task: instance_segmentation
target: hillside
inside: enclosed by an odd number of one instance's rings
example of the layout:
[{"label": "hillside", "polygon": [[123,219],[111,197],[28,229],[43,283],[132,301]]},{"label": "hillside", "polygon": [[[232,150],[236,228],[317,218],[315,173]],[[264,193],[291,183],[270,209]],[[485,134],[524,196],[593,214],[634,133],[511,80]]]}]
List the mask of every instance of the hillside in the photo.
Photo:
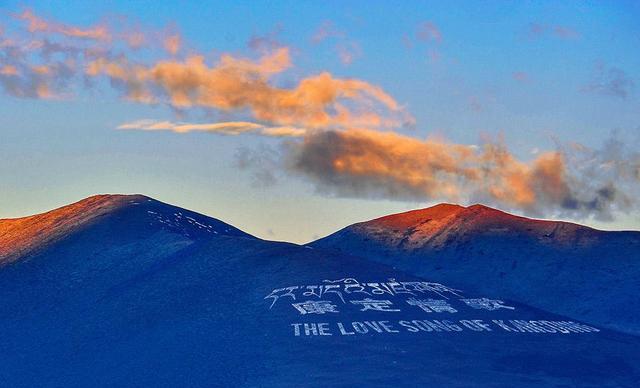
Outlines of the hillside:
[{"label": "hillside", "polygon": [[640,337],[609,330],[528,306],[497,294],[476,293],[456,283],[440,283],[356,256],[309,247],[260,240],[215,219],[144,197],[100,196],[33,218],[4,221],[2,243],[6,247],[20,240],[19,251],[6,250],[11,258],[0,269],[0,347],[0,385],[10,387],[199,387],[222,386],[314,387],[335,386],[398,387],[431,386],[466,387],[473,385],[495,387],[579,386],[583,387],[632,386],[640,379]]},{"label": "hillside", "polygon": [[388,264],[416,275],[459,284],[479,292],[503,295],[543,309],[630,333],[640,333],[640,302],[635,296],[640,288],[640,232],[605,232],[572,223],[530,219],[513,215],[481,205],[465,207],[447,204],[441,204],[430,208],[392,215],[352,225],[310,244],[314,247],[328,249],[344,253],[356,253],[360,256]]},{"label": "hillside", "polygon": [[130,233],[138,237],[145,231],[152,233],[161,230],[168,230],[183,236],[186,240],[214,234],[250,237],[249,235],[231,226],[209,217],[159,202],[143,195],[96,195],[75,203],[44,213],[26,217],[11,219],[0,219],[0,265],[8,263],[21,257],[34,254],[55,242],[62,240],[96,224],[104,224],[115,220],[128,218],[132,221],[127,224]]}]

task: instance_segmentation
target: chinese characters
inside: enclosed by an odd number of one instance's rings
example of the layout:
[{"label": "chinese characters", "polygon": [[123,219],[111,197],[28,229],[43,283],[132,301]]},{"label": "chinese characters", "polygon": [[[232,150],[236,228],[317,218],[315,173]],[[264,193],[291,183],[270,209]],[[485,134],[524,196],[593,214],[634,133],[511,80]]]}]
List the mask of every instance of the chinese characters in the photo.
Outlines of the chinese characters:
[{"label": "chinese characters", "polygon": [[399,281],[392,279],[382,282],[361,282],[354,278],[350,277],[336,280],[323,280],[322,284],[310,285],[295,285],[273,289],[264,299],[271,301],[269,309],[285,300],[301,315],[311,315],[336,314],[343,310],[348,310],[350,305],[353,311],[377,313],[396,313],[406,309],[432,314],[454,314],[459,312],[461,306],[475,310],[485,310],[492,311],[502,309],[514,311],[514,307],[506,305],[501,300],[485,298],[464,298],[460,290],[449,287],[439,283],[423,281]]}]

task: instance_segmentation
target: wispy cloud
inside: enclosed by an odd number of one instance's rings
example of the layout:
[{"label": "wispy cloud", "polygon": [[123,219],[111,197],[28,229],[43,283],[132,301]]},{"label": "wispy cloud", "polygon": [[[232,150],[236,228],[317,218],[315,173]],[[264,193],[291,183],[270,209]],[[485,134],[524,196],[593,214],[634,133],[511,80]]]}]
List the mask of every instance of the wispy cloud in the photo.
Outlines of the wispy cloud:
[{"label": "wispy cloud", "polygon": [[443,36],[438,26],[433,21],[424,21],[417,26],[413,35],[405,33],[402,37],[402,45],[409,50],[411,50],[419,45],[427,47],[427,58],[430,63],[436,63],[440,61],[442,57],[439,47],[443,40]]},{"label": "wispy cloud", "polygon": [[440,30],[434,23],[430,21],[422,22],[418,27],[416,31],[416,38],[420,41],[427,42],[431,41],[432,42],[441,43],[442,39],[442,35]]},{"label": "wispy cloud", "polygon": [[553,37],[567,40],[576,39],[580,38],[580,34],[577,31],[570,27],[559,25],[548,24],[534,23],[530,23],[527,28],[527,34],[529,38],[535,39],[545,37]]},{"label": "wispy cloud", "polygon": [[[224,54],[217,63],[211,66],[207,64],[202,56],[193,56],[180,61],[170,60],[161,61],[149,66],[134,64],[121,60],[98,59],[89,63],[86,74],[91,77],[105,76],[124,91],[126,97],[131,100],[144,103],[164,101],[176,108],[204,107],[227,111],[249,110],[255,119],[278,125],[296,125],[311,128],[322,128],[346,126],[385,127],[399,125],[404,114],[403,109],[394,99],[379,87],[357,79],[339,79],[326,72],[302,79],[294,88],[281,88],[271,83],[270,78],[291,66],[288,48],[281,48],[254,61]],[[380,108],[390,113],[386,117],[379,114]]]},{"label": "wispy cloud", "polygon": [[[381,88],[362,80],[337,78],[327,71],[302,77],[291,87],[280,87],[276,77],[293,67],[289,48],[279,44],[273,44],[275,37],[271,35],[262,39],[253,39],[250,43],[260,54],[256,57],[224,53],[214,60],[192,51],[188,56],[178,55],[183,48],[182,38],[175,30],[168,28],[158,34],[116,23],[106,23],[82,28],[45,19],[28,10],[16,16],[23,29],[17,28],[13,38],[4,37],[0,44],[0,85],[11,95],[27,98],[47,98],[72,95],[77,89],[93,85],[105,85],[98,80],[106,79],[110,85],[121,91],[126,100],[146,104],[165,104],[180,110],[195,108],[206,109],[245,116],[247,112],[256,120],[274,127],[337,128],[347,126],[368,127],[395,127],[412,120],[403,107]],[[348,65],[360,54],[359,45],[339,45],[341,60]],[[143,54],[138,51],[140,43],[145,41]],[[170,58],[161,58],[168,53]]]},{"label": "wispy cloud", "polygon": [[359,44],[352,42],[348,42],[346,43],[339,43],[336,47],[341,63],[345,65],[350,65],[358,58],[362,55],[362,50]]},{"label": "wispy cloud", "polygon": [[256,34],[252,35],[248,42],[248,47],[258,52],[267,52],[286,46],[279,40],[279,36],[282,32],[283,28],[281,24],[277,24],[273,29],[265,34]]},{"label": "wispy cloud", "polygon": [[592,80],[583,89],[584,91],[597,94],[625,99],[631,95],[635,87],[635,82],[622,69],[615,67],[607,67],[601,63],[596,66],[596,68]]},{"label": "wispy cloud", "polygon": [[271,137],[300,137],[305,135],[307,130],[303,128],[287,127],[271,127],[251,122],[226,122],[204,123],[172,122],[147,119],[124,123],[118,126],[117,129],[124,130],[165,131],[169,131],[178,133],[199,132],[206,132],[227,135],[238,135],[248,133]]},{"label": "wispy cloud", "polygon": [[342,30],[338,29],[332,21],[326,20],[325,19],[311,37],[311,42],[316,45],[328,41],[334,41],[334,48],[341,63],[346,66],[350,65],[363,54],[362,49],[359,43],[348,38],[346,33]]},{"label": "wispy cloud", "polygon": [[311,38],[312,43],[318,44],[330,38],[341,38],[345,37],[345,33],[341,30],[337,28],[333,22],[329,20],[324,20],[320,25],[314,33]]},{"label": "wispy cloud", "polygon": [[163,41],[164,46],[167,51],[168,52],[173,55],[176,55],[180,49],[181,45],[181,36],[178,34],[174,34],[165,38],[164,43]]},{"label": "wispy cloud", "polygon": [[526,83],[530,81],[530,76],[527,72],[521,71],[517,71],[512,73],[512,78],[516,81],[523,83]]},{"label": "wispy cloud", "polygon": [[106,58],[124,58],[144,46],[149,50],[166,50],[175,55],[180,48],[181,36],[174,30],[166,29],[161,31],[141,29],[138,25],[128,23],[125,18],[114,19],[86,27],[80,27],[46,19],[28,9],[20,13],[14,14],[5,22],[13,27],[0,35],[0,84],[6,93],[21,98],[69,98],[77,88],[88,86],[85,68],[89,62]]},{"label": "wispy cloud", "polygon": [[26,10],[17,16],[19,19],[23,20],[27,23],[27,27],[30,32],[41,32],[65,35],[69,37],[104,41],[111,40],[112,36],[107,26],[105,25],[98,25],[87,28],[81,28],[52,21],[49,21],[37,16],[30,10]]}]

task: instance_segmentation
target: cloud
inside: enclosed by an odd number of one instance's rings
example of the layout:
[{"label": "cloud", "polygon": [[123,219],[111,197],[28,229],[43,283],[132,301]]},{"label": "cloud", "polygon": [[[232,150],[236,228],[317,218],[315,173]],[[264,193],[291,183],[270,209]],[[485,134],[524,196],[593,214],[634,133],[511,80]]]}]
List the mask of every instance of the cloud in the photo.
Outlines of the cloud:
[{"label": "cloud", "polygon": [[625,99],[631,95],[635,87],[635,82],[622,70],[616,67],[611,67],[607,68],[604,64],[598,64],[594,75],[592,81],[583,88],[583,90],[589,92],[606,96],[610,96]]},{"label": "cloud", "polygon": [[575,30],[571,28],[566,26],[546,24],[534,23],[530,23],[527,29],[527,34],[530,38],[535,39],[544,37],[548,36],[555,37],[560,39],[569,40],[576,39],[580,38],[580,34]]},{"label": "cloud", "polygon": [[[535,216],[548,215],[582,218],[593,217],[606,220],[616,211],[627,211],[636,204],[629,193],[638,191],[640,164],[640,156],[636,154],[623,155],[606,150],[581,152],[581,159],[576,161],[576,156],[557,151],[539,153],[534,160],[527,162],[519,160],[500,143],[488,143],[480,147],[450,143],[432,139],[422,140],[392,132],[350,129],[343,131],[312,131],[300,140],[287,142],[283,154],[288,170],[313,181],[320,192],[350,197],[365,197],[425,201],[442,200],[466,203],[481,202],[507,209],[516,209]],[[620,182],[622,176],[631,180]],[[588,153],[590,160],[583,160]],[[622,155],[615,159],[612,155]]]},{"label": "cloud", "polygon": [[283,31],[283,27],[281,24],[277,24],[272,30],[267,33],[263,35],[254,35],[249,39],[248,43],[248,47],[258,52],[267,52],[286,46],[282,44],[278,38],[279,34]]},{"label": "cloud", "polygon": [[237,135],[247,133],[251,133],[271,137],[299,137],[305,135],[306,131],[304,128],[286,127],[271,127],[251,122],[227,122],[205,123],[195,123],[163,121],[145,119],[121,124],[116,128],[122,130],[164,131],[170,131],[178,133],[199,132],[205,132],[229,135]]},{"label": "cloud", "polygon": [[[414,36],[416,41],[424,44],[428,44],[433,43],[439,45],[442,41],[442,34],[438,26],[434,23],[430,21],[425,21],[418,24],[415,30]],[[408,49],[412,49],[414,46],[414,42],[409,34],[402,34],[402,44]]]},{"label": "cloud", "polygon": [[407,33],[403,34],[401,39],[402,41],[403,46],[408,50],[414,49],[413,48],[414,44],[411,38]]},{"label": "cloud", "polygon": [[179,34],[172,34],[165,39],[163,43],[166,50],[172,55],[176,55],[180,49],[181,43],[181,38]]},{"label": "cloud", "polygon": [[85,76],[85,67],[91,62],[108,58],[126,58],[143,45],[147,51],[159,51],[165,49],[174,54],[180,49],[181,39],[179,34],[171,30],[157,31],[149,30],[143,31],[139,26],[133,25],[124,18],[119,18],[84,28],[44,19],[28,9],[7,20],[10,33],[0,35],[0,85],[5,92],[13,96],[23,98],[70,98],[78,88],[84,88],[93,84]]},{"label": "cloud", "polygon": [[333,22],[327,20],[322,23],[311,38],[311,42],[315,45],[319,44],[328,40],[335,40],[335,50],[341,63],[346,66],[350,65],[357,59],[362,56],[362,48],[356,41],[348,39],[346,33],[335,26]]},{"label": "cloud", "polygon": [[560,38],[567,39],[576,39],[580,37],[580,34],[576,31],[574,29],[562,26],[556,25],[552,27],[552,33],[556,36]]},{"label": "cloud", "polygon": [[442,39],[442,35],[438,27],[432,22],[428,21],[421,23],[418,27],[416,31],[416,39],[423,42],[430,42],[441,43]]},{"label": "cloud", "polygon": [[48,38],[59,36],[60,37],[97,43],[105,47],[123,42],[134,48],[139,48],[145,44],[154,44],[159,41],[169,53],[175,55],[181,46],[181,35],[170,28],[160,31],[148,30],[144,31],[138,26],[129,25],[124,17],[113,18],[107,22],[106,20],[93,26],[84,28],[62,23],[52,20],[48,20],[37,15],[31,9],[27,9],[15,15],[16,19],[24,23],[27,29],[34,37],[41,36]]},{"label": "cloud", "polygon": [[[71,97],[78,89],[105,85],[100,80],[105,79],[129,101],[147,104],[166,104],[178,110],[197,108],[252,118],[271,127],[334,128],[348,126],[389,128],[413,121],[409,114],[389,95],[380,87],[358,79],[337,78],[327,72],[300,77],[297,82],[289,81],[290,87],[281,87],[283,74],[293,67],[289,48],[281,45],[274,39],[279,29],[262,38],[254,37],[249,45],[259,53],[258,57],[244,57],[236,54],[224,53],[214,60],[194,52],[187,56],[180,56],[183,44],[181,36],[172,27],[159,32],[145,31],[123,19],[84,28],[44,19],[29,9],[15,16],[16,25],[14,37],[0,40],[0,85],[10,95],[25,98]],[[358,45],[341,42],[338,47],[341,60],[347,65],[362,53]]]},{"label": "cloud", "polygon": [[512,78],[517,81],[523,83],[529,82],[530,81],[530,77],[528,73],[522,71],[512,72]]},{"label": "cloud", "polygon": [[18,18],[26,22],[30,32],[39,32],[61,34],[68,37],[106,41],[112,38],[110,31],[105,25],[98,25],[85,29],[46,20],[35,15],[32,11],[27,9],[17,16]]},{"label": "cloud", "polygon": [[348,42],[346,43],[339,43],[336,47],[338,54],[341,63],[345,65],[349,65],[353,63],[356,59],[362,55],[362,49],[357,43],[353,42]]},{"label": "cloud", "polygon": [[[262,56],[256,61],[224,54],[215,65],[209,66],[202,56],[192,56],[182,60],[164,60],[149,66],[132,64],[125,60],[98,59],[89,63],[86,74],[91,77],[105,76],[124,91],[126,97],[130,100],[145,103],[155,103],[163,100],[175,108],[211,108],[226,112],[248,110],[255,119],[280,126],[294,125],[309,128],[326,128],[344,126],[387,127],[401,125],[403,121],[410,120],[400,105],[379,87],[358,79],[339,79],[326,72],[304,78],[294,88],[281,88],[271,82],[272,76],[280,73],[291,66],[289,48],[283,47]],[[377,113],[384,110],[389,114],[384,116]]]},{"label": "cloud", "polygon": [[485,105],[481,98],[478,96],[473,95],[469,97],[468,102],[469,107],[472,111],[477,112],[481,112],[485,109]]},{"label": "cloud", "polygon": [[[379,86],[356,78],[339,78],[327,72],[288,78],[294,65],[289,48],[277,42],[274,33],[248,43],[253,52],[249,57],[225,52],[214,58],[185,50],[181,36],[172,28],[157,33],[123,23],[105,23],[83,28],[43,19],[29,10],[17,15],[18,26],[0,34],[0,85],[6,93],[23,98],[58,98],[71,96],[79,88],[111,85],[130,101],[145,104],[163,104],[183,112],[202,111],[224,115],[230,121],[207,123],[141,120],[120,125],[119,130],[170,131],[178,133],[201,132],[228,135],[248,134],[283,138],[280,148],[241,152],[237,161],[239,167],[257,169],[256,182],[273,183],[277,174],[297,175],[313,182],[320,191],[336,195],[429,201],[482,202],[535,215],[563,215],[576,218],[592,217],[607,218],[616,211],[627,211],[636,206],[640,179],[640,156],[626,148],[624,142],[613,139],[599,151],[576,145],[555,151],[538,151],[529,162],[518,159],[500,142],[491,142],[478,146],[451,143],[443,140],[415,138],[394,132],[414,122],[403,106]],[[627,98],[634,85],[621,69],[601,67],[587,91]],[[335,36],[345,48],[341,59],[348,64],[359,54],[357,45],[351,46],[327,24],[316,33],[318,43]],[[442,34],[432,22],[425,22],[415,36],[432,48],[442,42]],[[532,31],[567,38],[573,33],[557,26],[537,26]],[[482,101],[473,97],[470,102],[473,109],[482,109]],[[516,80],[526,80],[525,74],[513,73]]]},{"label": "cloud", "polygon": [[311,43],[318,44],[330,38],[342,38],[346,35],[344,32],[336,28],[333,22],[328,20],[324,20],[320,25],[314,33],[311,38]]},{"label": "cloud", "polygon": [[[69,49],[46,41],[42,41],[3,39],[0,43],[0,85],[5,92],[13,96],[21,98],[39,98],[44,99],[62,97],[72,83],[73,78],[77,72],[76,61],[76,53]],[[39,52],[39,57],[35,56],[33,52]]]},{"label": "cloud", "polygon": [[437,25],[430,21],[421,22],[416,28],[415,33],[415,43],[412,39],[410,35],[405,33],[401,38],[403,46],[408,50],[412,50],[414,47],[414,43],[426,45],[427,49],[426,56],[429,63],[439,63],[443,56],[439,50],[439,46],[442,42],[442,34]]},{"label": "cloud", "polygon": [[252,182],[254,186],[261,187],[267,187],[275,185],[278,181],[278,176],[282,169],[282,165],[281,156],[277,150],[264,144],[254,148],[241,147],[237,150],[235,156],[235,165],[237,168],[251,171]]},{"label": "cloud", "polygon": [[18,71],[16,67],[11,65],[6,65],[1,68],[0,69],[0,74],[6,76],[16,76],[18,75]]}]

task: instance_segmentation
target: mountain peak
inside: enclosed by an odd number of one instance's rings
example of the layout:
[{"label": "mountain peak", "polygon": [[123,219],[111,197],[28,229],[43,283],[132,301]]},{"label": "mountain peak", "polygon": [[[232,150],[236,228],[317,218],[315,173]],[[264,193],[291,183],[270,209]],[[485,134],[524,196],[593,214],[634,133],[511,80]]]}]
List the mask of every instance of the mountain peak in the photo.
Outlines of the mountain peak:
[{"label": "mountain peak", "polygon": [[474,204],[469,206],[468,205],[467,209],[474,210],[498,210],[482,204]]},{"label": "mountain peak", "polygon": [[93,211],[114,210],[118,208],[130,205],[136,205],[145,202],[159,202],[154,199],[141,194],[96,194],[98,195],[93,195],[71,204],[52,211],[56,211],[64,209],[79,211]]},{"label": "mountain peak", "polygon": [[637,300],[629,298],[638,287],[639,270],[637,253],[640,249],[640,232],[624,232],[602,231],[569,222],[532,219],[511,214],[479,204],[466,207],[444,204],[394,215],[352,225],[309,245],[313,248],[351,254],[380,262],[410,273],[488,293],[499,292],[537,307],[569,316],[587,318],[600,324],[637,333],[639,329],[637,316],[627,312],[638,310]]},{"label": "mountain peak", "polygon": [[444,203],[443,203],[427,208],[414,210],[382,217],[373,220],[358,224],[356,225],[373,224],[377,224],[385,228],[400,229],[412,227],[432,220],[436,220],[452,216],[457,214],[464,210],[465,208],[459,205]]},{"label": "mountain peak", "polygon": [[429,247],[434,248],[442,247],[453,242],[460,243],[480,236],[527,237],[542,241],[552,240],[558,243],[564,243],[579,238],[585,241],[593,237],[598,231],[585,226],[565,222],[540,220],[514,215],[480,204],[476,204],[466,207],[454,204],[442,203],[431,207],[391,215],[352,225],[336,233],[318,241],[318,245],[331,244],[330,242],[348,234],[354,234],[385,246],[411,250]]},{"label": "mountain peak", "polygon": [[88,197],[77,202],[43,213],[24,217],[9,219],[0,219],[0,263],[10,261],[11,257],[15,257],[29,252],[40,246],[57,240],[90,223],[97,218],[125,207],[153,200],[143,195],[124,195],[102,194]]},{"label": "mountain peak", "polygon": [[[251,236],[219,220],[167,204],[143,195],[102,194],[92,196],[71,204],[44,213],[13,219],[0,219],[0,265],[34,252],[45,246],[60,240],[106,219],[113,219],[125,229],[139,232],[144,229],[151,233],[162,230],[191,239],[204,236],[225,235],[247,237]],[[117,227],[111,224],[111,228]]]},{"label": "mountain peak", "polygon": [[97,194],[88,197],[77,202],[91,201],[89,200],[116,200],[120,199],[139,200],[154,200],[149,197],[142,194]]}]

